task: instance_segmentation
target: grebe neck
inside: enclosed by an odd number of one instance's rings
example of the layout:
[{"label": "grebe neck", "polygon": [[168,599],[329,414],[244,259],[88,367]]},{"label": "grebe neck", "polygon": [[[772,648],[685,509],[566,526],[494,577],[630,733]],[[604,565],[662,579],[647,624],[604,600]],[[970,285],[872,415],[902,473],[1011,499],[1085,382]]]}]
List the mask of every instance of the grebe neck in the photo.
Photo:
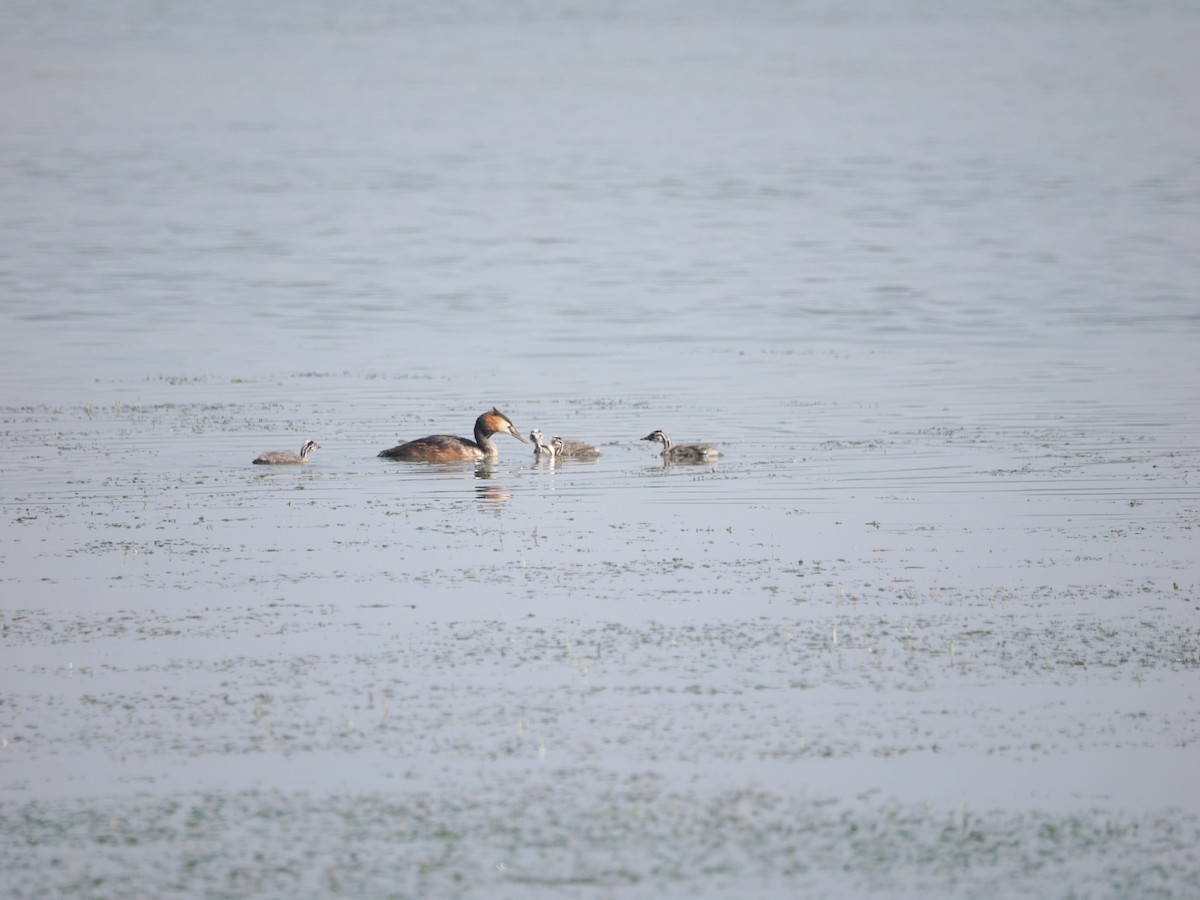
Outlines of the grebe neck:
[{"label": "grebe neck", "polygon": [[491,436],[492,432],[487,429],[481,417],[475,424],[474,433],[474,439],[476,444],[483,453],[485,457],[493,457],[498,456],[498,449],[491,440]]}]

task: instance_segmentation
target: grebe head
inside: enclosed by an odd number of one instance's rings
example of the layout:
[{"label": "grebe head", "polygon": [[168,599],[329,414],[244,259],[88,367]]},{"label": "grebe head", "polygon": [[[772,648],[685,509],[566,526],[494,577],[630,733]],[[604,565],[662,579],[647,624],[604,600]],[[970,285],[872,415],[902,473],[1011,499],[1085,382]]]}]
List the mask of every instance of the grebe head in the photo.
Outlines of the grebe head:
[{"label": "grebe head", "polygon": [[477,419],[475,427],[476,433],[488,436],[498,433],[507,433],[524,443],[530,443],[527,439],[519,433],[511,421],[494,407]]},{"label": "grebe head", "polygon": [[550,445],[553,456],[561,456],[564,454],[565,446],[564,440],[559,436],[554,436],[551,438]]},{"label": "grebe head", "polygon": [[661,429],[657,429],[641,439],[645,441],[650,441],[662,443],[665,447],[669,447],[671,443],[669,436],[663,431]]},{"label": "grebe head", "polygon": [[530,442],[533,444],[535,456],[554,456],[554,450],[552,444],[545,441],[543,434],[537,429],[533,429],[529,434]]},{"label": "grebe head", "polygon": [[312,440],[307,440],[301,448],[300,455],[301,459],[306,460],[312,451],[321,448],[319,444]]}]

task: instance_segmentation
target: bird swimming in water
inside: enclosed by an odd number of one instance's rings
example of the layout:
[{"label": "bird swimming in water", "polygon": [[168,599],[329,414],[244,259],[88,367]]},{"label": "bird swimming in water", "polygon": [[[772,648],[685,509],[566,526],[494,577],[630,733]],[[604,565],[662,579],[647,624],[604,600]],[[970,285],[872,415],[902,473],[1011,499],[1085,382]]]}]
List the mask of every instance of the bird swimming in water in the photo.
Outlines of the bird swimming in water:
[{"label": "bird swimming in water", "polygon": [[582,459],[599,457],[600,452],[596,447],[579,440],[566,440],[556,435],[547,441],[540,430],[536,429],[530,432],[530,439],[534,446],[534,453],[536,457],[546,456],[552,458],[578,458]]},{"label": "bird swimming in water", "polygon": [[668,435],[660,429],[652,432],[640,440],[663,443],[662,457],[666,462],[697,463],[714,461],[721,455],[715,446],[704,444],[688,444],[674,445]]},{"label": "bird swimming in water", "polygon": [[292,465],[307,464],[309,461],[308,457],[313,450],[319,449],[320,445],[312,440],[308,440],[302,445],[299,455],[287,450],[268,451],[261,454],[253,460],[253,464],[272,465]]},{"label": "bird swimming in water", "polygon": [[378,457],[408,461],[427,461],[431,462],[465,460],[495,460],[500,453],[491,439],[492,434],[507,433],[524,443],[528,443],[507,417],[496,409],[492,408],[478,417],[474,427],[474,440],[450,435],[433,435],[411,441],[379,452]]},{"label": "bird swimming in water", "polygon": [[535,457],[539,458],[544,456],[552,459],[556,454],[555,448],[552,441],[548,443],[539,429],[535,429],[530,432],[529,437],[530,441],[533,445],[534,453]]},{"label": "bird swimming in water", "polygon": [[565,439],[555,435],[551,440],[551,444],[555,446],[555,451],[557,456],[582,459],[597,458],[600,454],[598,448],[581,440]]}]

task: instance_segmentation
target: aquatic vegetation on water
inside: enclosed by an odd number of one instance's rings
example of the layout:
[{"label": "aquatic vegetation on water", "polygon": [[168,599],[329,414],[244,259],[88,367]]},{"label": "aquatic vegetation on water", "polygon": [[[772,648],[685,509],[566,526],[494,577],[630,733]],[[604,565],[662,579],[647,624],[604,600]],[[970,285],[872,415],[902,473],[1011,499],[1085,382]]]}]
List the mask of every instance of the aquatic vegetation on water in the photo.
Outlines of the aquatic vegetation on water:
[{"label": "aquatic vegetation on water", "polygon": [[480,785],[469,794],[446,785],[405,785],[372,794],[257,791],[176,794],[92,803],[39,801],[8,808],[0,824],[0,856],[10,897],[82,894],[98,898],[170,893],[217,895],[478,896],[516,890],[549,896],[565,888],[619,889],[634,896],[687,897],[725,883],[758,895],[841,894],[1020,896],[1028,892],[1098,896],[1186,896],[1200,889],[1192,852],[1200,836],[1196,817],[1170,817],[1019,814],[960,810],[949,813],[868,799],[842,802],[745,790],[670,790],[650,779],[634,777],[612,780],[601,775],[592,792],[566,800],[541,779],[518,774],[505,790]]}]

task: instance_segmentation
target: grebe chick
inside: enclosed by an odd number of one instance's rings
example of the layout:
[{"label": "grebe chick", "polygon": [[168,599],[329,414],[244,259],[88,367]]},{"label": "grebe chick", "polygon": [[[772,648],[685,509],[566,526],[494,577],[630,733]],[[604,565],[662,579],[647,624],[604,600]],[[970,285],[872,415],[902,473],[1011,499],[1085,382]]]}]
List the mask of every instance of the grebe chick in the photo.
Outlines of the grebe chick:
[{"label": "grebe chick", "polygon": [[721,455],[715,446],[704,444],[689,444],[673,445],[669,436],[659,428],[643,438],[642,440],[662,443],[664,447],[661,455],[666,462],[697,463],[714,461]]},{"label": "grebe chick", "polygon": [[321,447],[314,441],[308,440],[302,445],[299,455],[290,451],[284,450],[264,452],[253,460],[253,464],[276,465],[292,465],[307,464],[309,461],[308,457],[312,451]]},{"label": "grebe chick", "polygon": [[556,447],[556,456],[585,459],[598,457],[601,453],[596,447],[580,440],[564,439],[558,436],[553,436],[550,443]]},{"label": "grebe chick", "polygon": [[546,456],[552,459],[557,454],[552,442],[546,442],[540,430],[535,429],[530,432],[529,438],[533,445],[535,457],[539,457]]},{"label": "grebe chick", "polygon": [[474,440],[450,435],[433,435],[407,442],[380,452],[378,457],[408,461],[426,461],[433,462],[444,461],[496,459],[500,453],[491,439],[492,434],[507,433],[524,443],[529,443],[516,429],[510,420],[496,409],[492,408],[478,417],[474,427]]}]

